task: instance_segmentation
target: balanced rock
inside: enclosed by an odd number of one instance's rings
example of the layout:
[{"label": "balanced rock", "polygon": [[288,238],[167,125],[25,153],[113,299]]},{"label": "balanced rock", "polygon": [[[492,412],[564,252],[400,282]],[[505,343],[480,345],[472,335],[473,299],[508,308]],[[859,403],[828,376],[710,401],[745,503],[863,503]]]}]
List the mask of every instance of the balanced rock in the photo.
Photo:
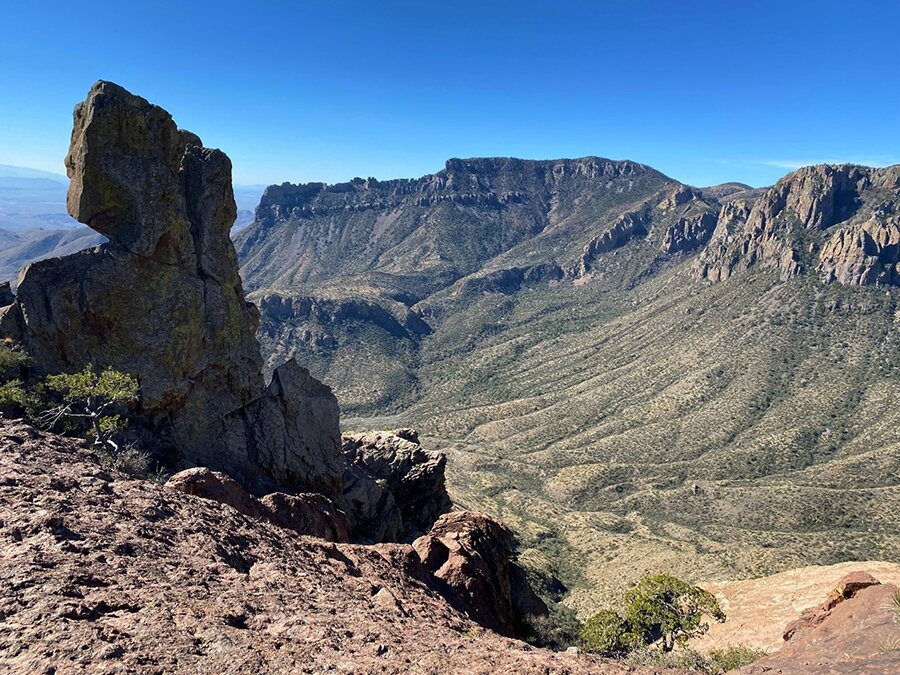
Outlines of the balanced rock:
[{"label": "balanced rock", "polygon": [[183,467],[200,465],[224,472],[257,494],[283,488],[339,494],[343,472],[336,401],[330,391],[293,362],[276,370],[271,386],[265,387],[256,332],[259,317],[256,308],[245,300],[235,253],[228,234],[237,213],[231,183],[231,164],[225,153],[203,147],[197,135],[178,129],[168,112],[110,82],[98,82],[75,110],[73,134],[65,166],[71,180],[67,202],[70,215],[108,237],[109,242],[97,248],[32,264],[22,275],[15,303],[0,317],[0,336],[20,342],[39,372],[73,372],[90,365],[128,372],[140,381],[139,421],[175,450]]}]

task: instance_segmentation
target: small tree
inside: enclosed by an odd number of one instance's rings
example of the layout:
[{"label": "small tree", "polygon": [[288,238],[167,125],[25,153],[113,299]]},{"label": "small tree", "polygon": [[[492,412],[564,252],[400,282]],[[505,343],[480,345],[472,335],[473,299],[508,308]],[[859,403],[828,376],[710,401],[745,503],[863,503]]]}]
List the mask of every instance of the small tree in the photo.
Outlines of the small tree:
[{"label": "small tree", "polygon": [[40,424],[49,430],[62,420],[72,419],[87,421],[96,446],[105,443],[118,450],[118,446],[113,440],[113,436],[127,425],[127,421],[114,412],[115,408],[135,403],[138,399],[138,381],[130,375],[108,368],[98,374],[89,364],[80,373],[51,375],[46,378],[46,388],[61,395],[63,403],[42,413],[39,417]]},{"label": "small tree", "polygon": [[706,633],[710,626],[702,621],[705,616],[709,616],[720,622],[725,621],[725,615],[714,596],[709,592],[666,574],[644,576],[625,596],[625,618],[633,631],[643,635],[647,644],[660,640],[663,652],[671,651],[676,643],[683,644],[689,639]]},{"label": "small tree", "polygon": [[615,611],[610,609],[603,609],[589,618],[585,623],[580,633],[583,648],[589,652],[611,657],[622,656],[640,644],[642,640],[631,632],[631,628],[627,620]]}]

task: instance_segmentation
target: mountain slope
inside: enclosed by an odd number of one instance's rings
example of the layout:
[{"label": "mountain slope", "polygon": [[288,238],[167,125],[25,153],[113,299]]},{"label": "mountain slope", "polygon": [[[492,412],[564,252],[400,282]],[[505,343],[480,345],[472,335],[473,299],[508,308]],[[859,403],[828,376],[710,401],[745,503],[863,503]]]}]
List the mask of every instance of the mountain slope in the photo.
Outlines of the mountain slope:
[{"label": "mountain slope", "polygon": [[519,529],[534,568],[557,572],[573,590],[566,601],[585,615],[611,599],[644,571],[665,569],[699,581],[758,575],[801,565],[900,557],[900,411],[900,290],[896,287],[899,168],[815,167],[793,173],[766,191],[731,184],[698,191],[634,163],[591,159],[533,163],[502,160],[452,160],[445,171],[416,181],[359,181],[339,186],[282,186],[268,189],[253,224],[237,240],[243,275],[261,309],[261,342],[270,361],[294,354],[337,390],[350,426],[417,425],[430,445],[449,451],[448,481],[456,502],[492,512]]},{"label": "mountain slope", "polygon": [[27,264],[48,258],[64,256],[102,243],[107,239],[88,227],[77,227],[77,228],[53,230],[34,230],[18,233],[0,233],[0,280],[16,280],[21,269]]}]

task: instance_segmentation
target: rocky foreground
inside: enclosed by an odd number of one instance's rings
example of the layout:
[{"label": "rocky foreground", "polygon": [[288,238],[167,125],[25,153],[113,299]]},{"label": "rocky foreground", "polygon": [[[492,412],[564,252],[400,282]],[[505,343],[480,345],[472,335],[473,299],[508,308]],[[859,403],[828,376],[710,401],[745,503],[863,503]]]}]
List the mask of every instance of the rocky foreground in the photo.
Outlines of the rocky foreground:
[{"label": "rocky foreground", "polygon": [[448,673],[620,673],[630,669],[582,654],[552,653],[491,632],[455,609],[434,589],[434,581],[412,546],[396,544],[357,545],[329,543],[239,512],[233,507],[106,468],[84,443],[40,432],[21,422],[0,421],[0,670],[12,673],[237,673]]}]

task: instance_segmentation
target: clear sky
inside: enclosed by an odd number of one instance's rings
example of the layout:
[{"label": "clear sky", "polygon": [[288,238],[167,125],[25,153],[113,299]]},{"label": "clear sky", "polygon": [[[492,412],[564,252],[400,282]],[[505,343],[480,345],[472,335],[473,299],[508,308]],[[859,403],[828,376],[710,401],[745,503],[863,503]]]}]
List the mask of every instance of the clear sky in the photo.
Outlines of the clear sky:
[{"label": "clear sky", "polygon": [[651,0],[370,1],[331,0],[280,2],[54,1],[5,2],[0,15],[0,162],[62,173],[73,108],[96,79],[110,79],[168,109],[180,124],[231,155],[238,183],[413,177],[440,170],[446,158],[497,155],[542,158],[596,155],[645,162],[680,180],[698,185],[734,180],[762,186],[801,164],[846,161],[874,164],[900,163],[900,0],[665,1]]}]

